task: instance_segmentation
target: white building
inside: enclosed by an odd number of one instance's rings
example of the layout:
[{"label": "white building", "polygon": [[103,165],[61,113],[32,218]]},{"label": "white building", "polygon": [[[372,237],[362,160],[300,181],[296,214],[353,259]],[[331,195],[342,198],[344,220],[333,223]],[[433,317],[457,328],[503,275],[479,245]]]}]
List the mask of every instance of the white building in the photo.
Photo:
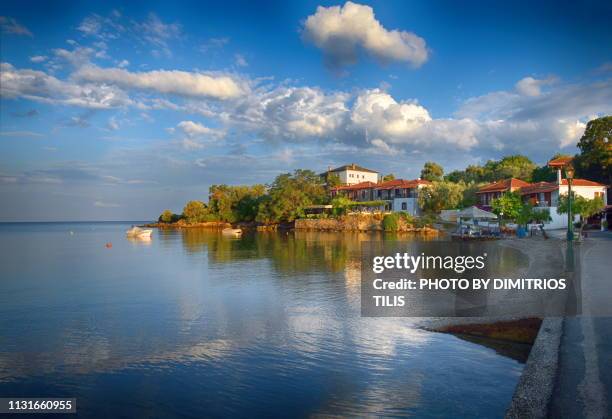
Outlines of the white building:
[{"label": "white building", "polygon": [[378,183],[380,177],[378,172],[361,167],[353,163],[349,165],[345,165],[334,169],[330,168],[327,173],[337,175],[343,185],[352,185],[364,182]]},{"label": "white building", "polygon": [[[533,205],[540,208],[548,208],[552,221],[545,223],[545,228],[550,229],[559,229],[567,227],[567,214],[560,214],[558,210],[559,196],[568,194],[568,186],[567,179],[558,179],[557,182],[541,182],[532,184],[521,188],[520,192],[524,201],[529,202]],[[597,197],[602,198],[604,203],[608,201],[606,194],[607,188],[605,185],[595,182],[583,179],[573,179],[572,184],[572,192],[577,196],[581,196],[588,199],[593,199]],[[579,216],[575,215],[575,221],[579,221]]]},{"label": "white building", "polygon": [[[536,207],[549,210],[552,221],[545,223],[545,229],[561,229],[567,227],[567,214],[560,214],[558,210],[559,196],[568,194],[568,180],[562,178],[562,170],[571,163],[572,157],[561,157],[550,161],[548,165],[557,170],[557,180],[552,182],[546,182],[528,183],[518,179],[506,179],[483,186],[477,193],[480,200],[480,207],[490,211],[492,200],[498,198],[505,192],[519,192],[524,202],[528,202]],[[572,182],[572,192],[576,195],[589,199],[602,198],[605,204],[607,200],[607,186],[590,180],[575,178]],[[575,222],[579,220],[579,215],[574,215]]]},{"label": "white building", "polygon": [[420,215],[420,210],[418,204],[418,196],[422,188],[429,186],[431,182],[419,179],[413,180],[396,179],[378,183],[367,181],[356,184],[341,186],[331,189],[331,196],[334,197],[341,194],[356,202],[375,201],[385,202],[384,209],[388,211],[399,212],[405,212],[411,215]]}]

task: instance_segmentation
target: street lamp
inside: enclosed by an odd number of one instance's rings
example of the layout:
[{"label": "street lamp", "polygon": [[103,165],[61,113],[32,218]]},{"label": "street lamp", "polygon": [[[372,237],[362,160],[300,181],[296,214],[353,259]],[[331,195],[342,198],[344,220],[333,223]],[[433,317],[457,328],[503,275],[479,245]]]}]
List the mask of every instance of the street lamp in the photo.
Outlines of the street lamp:
[{"label": "street lamp", "polygon": [[574,236],[573,231],[573,227],[572,204],[572,182],[574,175],[574,168],[570,165],[565,167],[565,172],[568,183],[568,221],[567,238],[568,242],[573,241]]}]

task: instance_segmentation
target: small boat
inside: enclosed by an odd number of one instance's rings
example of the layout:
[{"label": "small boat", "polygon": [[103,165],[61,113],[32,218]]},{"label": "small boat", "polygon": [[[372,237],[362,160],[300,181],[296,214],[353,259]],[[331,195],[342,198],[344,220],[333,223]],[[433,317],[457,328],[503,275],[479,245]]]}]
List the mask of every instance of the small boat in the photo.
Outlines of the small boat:
[{"label": "small boat", "polygon": [[136,226],[135,226],[126,232],[127,237],[145,239],[150,237],[152,233],[152,229],[143,229]]},{"label": "small boat", "polygon": [[242,232],[243,233],[241,229],[226,228],[222,230],[222,234],[225,236],[238,238],[242,236]]}]

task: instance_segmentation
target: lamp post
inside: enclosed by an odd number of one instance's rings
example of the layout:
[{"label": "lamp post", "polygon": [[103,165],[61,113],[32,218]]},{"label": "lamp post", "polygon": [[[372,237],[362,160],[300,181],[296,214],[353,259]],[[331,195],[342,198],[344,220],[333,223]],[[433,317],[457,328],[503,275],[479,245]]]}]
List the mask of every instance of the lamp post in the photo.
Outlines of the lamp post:
[{"label": "lamp post", "polygon": [[574,262],[573,241],[574,237],[573,230],[572,202],[572,192],[571,188],[574,175],[574,170],[572,166],[568,165],[565,170],[567,181],[568,179],[568,225],[567,234],[566,269],[569,273],[574,271]]},{"label": "lamp post", "polygon": [[572,182],[574,175],[574,170],[572,166],[567,166],[565,170],[566,176],[568,183],[568,221],[567,238],[568,242],[572,242],[574,238],[573,227],[572,202]]}]

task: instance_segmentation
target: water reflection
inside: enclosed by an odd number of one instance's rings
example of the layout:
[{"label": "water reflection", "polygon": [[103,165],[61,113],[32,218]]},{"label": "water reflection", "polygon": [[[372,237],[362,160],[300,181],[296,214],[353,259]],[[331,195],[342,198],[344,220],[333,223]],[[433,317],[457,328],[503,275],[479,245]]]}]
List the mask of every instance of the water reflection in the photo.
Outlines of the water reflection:
[{"label": "water reflection", "polygon": [[[476,399],[464,413],[469,416],[502,415],[522,365],[491,350],[450,336],[424,332],[406,318],[372,319],[360,318],[360,241],[404,239],[382,234],[297,233],[293,234],[246,234],[240,239],[227,239],[215,232],[193,229],[156,231],[154,239],[146,244],[125,240],[124,225],[94,227],[69,227],[75,234],[56,228],[5,232],[0,225],[0,257],[6,273],[0,283],[0,395],[72,395],[79,398],[79,411],[90,416],[146,415],[154,406],[159,416],[216,416],[237,414],[302,416],[313,415],[439,415],[452,412],[467,399]],[[102,397],[107,408],[102,414],[97,410]],[[113,249],[104,249],[105,242],[113,242]]]}]

